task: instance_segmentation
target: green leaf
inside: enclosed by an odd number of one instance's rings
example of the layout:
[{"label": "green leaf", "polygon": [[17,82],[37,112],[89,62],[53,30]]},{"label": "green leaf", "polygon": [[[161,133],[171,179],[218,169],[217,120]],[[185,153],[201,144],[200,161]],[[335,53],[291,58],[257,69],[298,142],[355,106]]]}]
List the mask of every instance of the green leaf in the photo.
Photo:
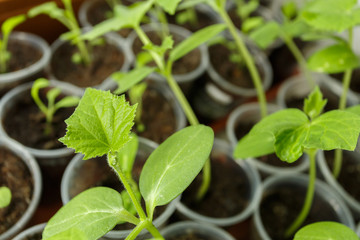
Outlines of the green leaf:
[{"label": "green leaf", "polygon": [[151,43],[148,44],[143,46],[143,49],[146,50],[156,52],[158,55],[163,57],[164,56],[166,51],[172,48],[173,46],[174,40],[173,42],[172,36],[166,36],[163,40],[161,46],[155,45]]},{"label": "green leaf", "polygon": [[353,230],[346,226],[340,223],[334,222],[315,222],[317,223],[310,224],[300,229],[295,235],[294,240],[349,240],[359,240],[359,238]]},{"label": "green leaf", "polygon": [[119,168],[126,174],[130,174],[131,175],[134,162],[135,161],[139,143],[137,135],[132,133],[130,141],[125,144],[123,148],[119,151],[117,153],[117,163],[119,164]]},{"label": "green leaf", "polygon": [[56,110],[61,108],[72,107],[77,106],[80,100],[80,98],[75,96],[66,96],[60,100],[55,104],[55,108]]},{"label": "green leaf", "polygon": [[318,86],[316,86],[314,90],[310,93],[309,97],[305,99],[304,104],[304,112],[311,118],[309,119],[314,119],[321,114],[327,102],[327,98],[323,100],[323,96]]},{"label": "green leaf", "polygon": [[357,105],[350,107],[344,110],[347,111],[348,111],[355,114],[360,115],[360,105]]},{"label": "green leaf", "polygon": [[243,137],[237,144],[234,150],[233,155],[235,158],[240,159],[245,159],[251,157],[258,157],[273,153],[275,152],[274,144],[275,140],[275,138],[273,134],[269,132],[259,132],[256,134],[249,134]]},{"label": "green leaf", "polygon": [[50,16],[51,18],[58,19],[65,17],[64,10],[59,8],[56,4],[55,2],[46,2],[44,3],[39,5],[29,10],[28,15],[31,18],[41,14],[46,14]]},{"label": "green leaf", "polygon": [[356,0],[317,0],[313,1],[308,1],[301,13],[301,17],[310,25],[317,29],[325,31],[334,31],[341,32],[354,26],[359,23],[359,10],[356,6]]},{"label": "green leaf", "polygon": [[307,140],[302,144],[307,148],[312,148],[326,150],[340,149],[352,151],[355,149],[359,135],[360,131],[360,116],[356,114],[346,111],[338,110],[334,110],[325,113],[313,120],[311,123]]},{"label": "green leaf", "polygon": [[311,27],[305,23],[306,22],[299,18],[298,18],[293,21],[287,22],[284,23],[282,27],[283,32],[288,36],[293,38],[296,37],[302,36],[304,34],[308,33],[312,31]]},{"label": "green leaf", "polygon": [[3,38],[5,38],[5,36],[8,36],[14,28],[26,20],[26,16],[23,14],[15,16],[6,19],[2,25],[2,30]]},{"label": "green leaf", "polygon": [[49,221],[44,230],[43,235],[44,240],[57,235],[64,231],[68,231],[74,228],[86,234],[86,239],[98,239],[112,229],[119,221],[129,221],[136,224],[138,220],[124,209],[120,193],[110,188],[102,187],[97,187],[86,190],[75,197],[58,211]]},{"label": "green leaf", "polygon": [[80,230],[76,228],[71,228],[65,231],[55,235],[47,239],[48,240],[88,240],[85,233]]},{"label": "green leaf", "polygon": [[287,129],[281,132],[276,136],[275,147],[275,151],[277,156],[283,161],[290,163],[294,162],[300,158],[303,154],[304,149],[303,146],[302,146],[307,137],[309,129],[309,127],[307,124],[302,126],[291,129]]},{"label": "green leaf", "polygon": [[118,86],[118,88],[113,92],[116,94],[122,94],[141,81],[150,74],[155,71],[156,68],[146,67],[148,66],[141,66],[143,67],[138,67],[126,73],[120,72],[113,73],[111,77],[117,82]]},{"label": "green leaf", "polygon": [[283,4],[281,9],[283,14],[286,18],[290,20],[291,19],[295,17],[296,17],[297,13],[297,7],[295,2],[291,1],[287,2]]},{"label": "green leaf", "polygon": [[337,44],[328,47],[317,52],[310,57],[308,61],[308,65],[309,69],[320,72],[333,73],[338,73],[343,72],[348,69],[352,69],[359,66],[359,60],[353,52],[348,45],[342,44]]},{"label": "green leaf", "polygon": [[169,57],[169,61],[174,62],[182,57],[191,51],[212,38],[224,30],[226,26],[223,24],[216,24],[202,29],[193,34],[188,38],[183,41],[174,48],[171,52]]},{"label": "green leaf", "polygon": [[148,216],[152,216],[155,207],[169,203],[172,200],[184,191],[198,174],[202,168],[211,151],[214,138],[214,134],[211,128],[203,125],[195,125],[183,129],[177,132],[164,141],[150,156],[147,160],[143,168],[139,181],[140,191],[146,203]]},{"label": "green leaf", "polygon": [[12,196],[11,192],[9,188],[5,186],[1,186],[3,187],[0,187],[0,208],[2,208],[8,206],[10,204]]},{"label": "green leaf", "polygon": [[279,24],[274,21],[269,21],[253,31],[249,34],[249,36],[260,48],[265,49],[268,47],[279,37],[280,31]]},{"label": "green leaf", "polygon": [[181,0],[155,0],[156,3],[160,5],[163,9],[171,15],[173,15],[174,14],[177,7]]},{"label": "green leaf", "polygon": [[245,33],[247,33],[264,24],[264,19],[261,17],[250,17],[245,20],[242,25],[242,31]]},{"label": "green leaf", "polygon": [[125,96],[123,95],[119,96],[111,94],[110,92],[87,88],[84,95],[80,101],[78,106],[72,116],[65,121],[67,125],[67,134],[59,140],[69,147],[74,148],[76,152],[80,152],[84,154],[84,159],[87,159],[107,154],[110,152],[118,152],[130,139],[129,135],[135,117],[136,105],[130,106],[128,102],[125,101]]}]

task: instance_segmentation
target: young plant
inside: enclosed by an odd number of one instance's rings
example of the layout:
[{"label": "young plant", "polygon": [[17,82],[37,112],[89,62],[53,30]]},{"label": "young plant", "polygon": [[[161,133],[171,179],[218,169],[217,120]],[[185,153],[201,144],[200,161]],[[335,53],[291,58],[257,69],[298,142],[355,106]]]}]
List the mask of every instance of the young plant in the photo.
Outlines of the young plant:
[{"label": "young plant", "polygon": [[34,101],[39,108],[42,113],[46,116],[46,123],[45,134],[48,135],[52,132],[52,125],[53,117],[57,110],[61,108],[72,107],[77,105],[79,101],[79,97],[71,96],[67,96],[56,102],[56,98],[60,95],[61,91],[59,88],[53,88],[48,91],[46,95],[47,101],[47,106],[41,99],[39,95],[39,91],[44,88],[49,87],[50,83],[47,79],[43,78],[38,78],[34,83],[31,89],[31,95]]},{"label": "young plant", "polygon": [[304,110],[294,109],[288,109],[282,110],[268,116],[255,125],[248,134],[239,141],[234,151],[234,157],[244,159],[250,157],[258,157],[275,152],[279,159],[286,162],[291,163],[300,158],[303,153],[308,154],[310,163],[309,176],[309,182],[304,204],[301,211],[296,219],[288,228],[285,234],[286,237],[290,237],[299,228],[306,218],[311,208],[315,187],[316,170],[315,157],[318,150],[325,150],[342,149],[352,151],[355,149],[360,131],[360,115],[358,109],[340,110],[334,110],[321,114],[322,111],[327,101],[322,99],[322,95],[318,87],[316,86],[304,103]]},{"label": "young plant", "polygon": [[8,47],[8,43],[9,37],[12,31],[16,26],[20,24],[26,20],[26,16],[24,15],[19,15],[11,17],[4,21],[1,27],[1,31],[2,35],[0,39],[0,74],[2,73],[6,73],[8,68],[8,61],[10,60],[11,56],[10,51],[9,53],[7,49]]},{"label": "young plant", "polygon": [[314,240],[312,239],[321,240],[359,240],[359,238],[353,230],[346,226],[342,224],[335,222],[315,222],[317,223],[310,224],[305,226],[298,231],[297,232],[294,237],[294,240]]},{"label": "young plant", "polygon": [[6,207],[10,204],[12,196],[11,191],[8,187],[4,186],[0,187],[0,208],[2,208]]},{"label": "young plant", "polygon": [[142,209],[140,202],[136,197],[133,188],[125,175],[124,168],[129,165],[122,163],[123,159],[118,154],[131,139],[130,132],[135,115],[136,105],[131,106],[125,100],[124,95],[118,96],[104,91],[88,88],[85,93],[74,113],[66,122],[68,126],[66,135],[60,141],[84,155],[84,160],[98,156],[107,155],[107,163],[117,174],[132,201],[137,213],[137,217],[125,209],[121,193],[106,187],[97,187],[86,190],[75,197],[58,211],[49,221],[43,232],[43,239],[63,239],[64,235],[68,239],[98,239],[109,231],[117,224],[123,222],[130,222],[136,226],[125,239],[130,240],[135,239],[143,229],[147,229],[156,239],[164,239],[153,224],[154,210],[157,206],[165,205],[181,194],[199,173],[210,153],[214,138],[212,129],[202,125],[190,126],[172,135],[157,148],[152,153],[146,161],[141,173],[139,183],[139,189],[146,206],[146,210]]},{"label": "young plant", "polygon": [[[158,67],[149,71],[149,74],[155,70],[164,77],[172,90],[184,111],[191,125],[198,125],[199,122],[191,107],[172,74],[172,69],[173,63],[191,51],[212,38],[224,30],[225,26],[222,24],[218,24],[207,27],[195,33],[173,48],[173,41],[171,36],[166,36],[160,46],[154,45],[140,26],[140,21],[151,8],[154,4],[158,4],[165,11],[170,14],[173,14],[180,0],[163,1],[161,0],[147,0],[147,1],[135,3],[128,7],[124,6],[117,6],[116,15],[111,19],[105,21],[97,25],[89,32],[84,35],[84,39],[91,40],[109,31],[117,31],[123,28],[131,28],[135,30],[139,38],[143,44],[143,49],[147,51]],[[198,199],[201,199],[206,193],[210,183],[210,161],[207,161],[204,168],[203,183],[199,190]],[[165,61],[165,54],[169,53],[168,57]]]},{"label": "young plant", "polygon": [[[45,14],[52,18],[57,20],[67,27],[70,31],[61,35],[61,38],[68,41],[77,46],[79,52],[73,55],[73,61],[76,63],[81,63],[87,66],[91,62],[91,58],[88,47],[84,40],[81,37],[82,32],[76,19],[72,6],[71,0],[61,0],[64,5],[64,10],[58,7],[55,2],[47,2],[39,5],[31,9],[28,13],[28,17],[34,17],[41,14]],[[94,42],[95,45],[95,39]]]}]

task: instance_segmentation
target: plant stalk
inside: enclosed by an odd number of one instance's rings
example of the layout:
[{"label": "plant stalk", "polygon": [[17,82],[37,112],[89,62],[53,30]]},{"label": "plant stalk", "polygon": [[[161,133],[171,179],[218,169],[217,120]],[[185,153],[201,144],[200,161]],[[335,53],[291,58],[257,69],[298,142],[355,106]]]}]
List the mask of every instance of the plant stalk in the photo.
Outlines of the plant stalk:
[{"label": "plant stalk", "polygon": [[267,114],[267,107],[266,98],[262,84],[260,76],[255,65],[254,61],[249,52],[246,46],[241,38],[238,33],[238,31],[231,20],[226,11],[224,8],[218,8],[220,9],[216,9],[224,21],[229,31],[232,36],[241,55],[244,59],[244,60],[252,78],[254,86],[255,86],[261,111],[261,115],[263,119]]},{"label": "plant stalk", "polygon": [[108,163],[115,171],[117,173],[120,180],[123,183],[124,187],[128,193],[132,201],[139,216],[141,221],[143,221],[147,219],[147,217],[141,206],[140,202],[138,201],[132,188],[124,174],[121,169],[116,166],[119,166],[115,163],[117,162],[116,154],[110,152],[107,156],[108,156]]},{"label": "plant stalk", "polygon": [[164,239],[160,233],[153,224],[146,219],[146,220],[140,222],[131,232],[125,239],[126,240],[133,240],[140,234],[142,230],[146,228],[156,239]]},{"label": "plant stalk", "polygon": [[305,199],[304,204],[300,213],[290,226],[286,231],[285,233],[285,237],[288,238],[294,234],[297,229],[301,226],[308,215],[309,212],[311,208],[315,189],[316,171],[316,161],[315,161],[317,150],[315,149],[310,149],[306,151],[309,156],[310,167],[309,170],[309,179],[307,191]]}]

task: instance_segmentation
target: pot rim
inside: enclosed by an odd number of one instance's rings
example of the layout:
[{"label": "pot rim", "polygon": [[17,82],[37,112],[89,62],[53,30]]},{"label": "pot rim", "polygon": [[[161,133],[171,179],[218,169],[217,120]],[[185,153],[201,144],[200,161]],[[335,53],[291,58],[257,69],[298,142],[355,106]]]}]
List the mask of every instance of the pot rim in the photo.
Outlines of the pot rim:
[{"label": "pot rim", "polygon": [[44,39],[37,35],[31,33],[25,32],[14,31],[9,35],[9,40],[17,40],[29,43],[35,48],[40,51],[42,55],[40,59],[34,63],[25,68],[15,71],[7,73],[0,74],[0,84],[8,84],[16,81],[20,81],[25,78],[30,76],[44,69],[50,60],[51,52],[50,48],[48,44]]},{"label": "pot rim", "polygon": [[[225,218],[221,218],[209,217],[198,213],[192,210],[180,201],[177,205],[177,210],[188,218],[194,221],[205,222],[203,223],[212,224],[218,226],[230,226],[235,224],[244,220],[252,214],[259,203],[262,190],[260,176],[257,170],[249,163],[245,160],[238,161],[234,159],[234,160],[244,171],[248,178],[251,190],[249,203],[242,212],[230,217]],[[231,151],[229,145],[225,140],[215,139],[213,148],[217,148],[218,150],[223,151],[232,159]]]},{"label": "pot rim", "polygon": [[45,227],[47,223],[41,223],[36,225],[35,225],[29,228],[28,228],[17,235],[12,239],[15,240],[23,240],[27,237],[32,235],[33,234],[37,233],[42,232]]},{"label": "pot rim", "polygon": [[29,221],[35,212],[39,204],[42,190],[42,178],[39,166],[33,156],[20,144],[10,139],[4,138],[0,138],[0,146],[7,148],[10,151],[18,157],[25,163],[28,168],[33,179],[33,193],[28,207],[19,220],[9,229],[0,235],[0,239],[7,239],[19,232]]},{"label": "pot rim", "polygon": [[[324,201],[327,201],[337,214],[343,224],[354,230],[355,226],[353,217],[350,211],[346,205],[337,193],[330,188],[327,184],[319,179],[316,179],[315,186],[315,193],[319,194],[319,197],[322,197]],[[276,187],[277,184],[280,184],[285,182],[288,183],[302,184],[306,189],[308,180],[308,176],[304,174],[285,174],[281,175],[273,175],[266,179],[263,183],[263,193],[265,193],[268,188],[272,187]],[[260,210],[261,202],[258,207],[255,211],[253,221],[255,227],[261,239],[266,240],[271,240],[270,236],[267,233],[261,219],[260,214]]]}]

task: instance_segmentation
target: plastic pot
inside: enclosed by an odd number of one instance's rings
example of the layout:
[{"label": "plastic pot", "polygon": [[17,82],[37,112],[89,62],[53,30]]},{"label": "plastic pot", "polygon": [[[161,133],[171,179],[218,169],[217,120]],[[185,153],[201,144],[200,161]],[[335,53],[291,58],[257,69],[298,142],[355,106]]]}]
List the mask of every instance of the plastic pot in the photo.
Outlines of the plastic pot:
[{"label": "plastic pot", "polygon": [[178,237],[190,235],[200,236],[202,239],[213,240],[236,240],[231,235],[222,229],[215,226],[203,223],[194,222],[190,221],[185,221],[176,223],[170,225],[161,230],[163,237],[167,239],[172,238],[176,239]]},{"label": "plastic pot", "polygon": [[[304,198],[308,183],[308,176],[304,175],[293,174],[291,175],[281,175],[268,177],[263,184],[263,199],[260,204],[258,209],[256,209],[253,220],[253,239],[269,240],[271,239],[264,225],[262,217],[262,205],[265,196],[280,189],[288,189],[294,199],[297,195],[295,193],[300,192]],[[348,208],[337,194],[326,184],[317,178],[316,182],[313,206],[310,212],[311,215],[315,206],[317,206],[320,211],[312,213],[317,216],[322,211],[331,212],[337,218],[339,222],[353,229],[354,229],[354,220]],[[322,221],[328,220],[326,219],[321,220]],[[297,210],[300,211],[301,207]]]},{"label": "plastic pot", "polygon": [[[243,124],[247,126],[251,127],[255,124],[261,119],[260,108],[257,103],[248,103],[240,106],[231,112],[226,124],[226,135],[234,148],[239,140],[236,134],[237,129],[239,124]],[[255,165],[258,170],[265,176],[276,174],[283,174],[290,173],[301,172],[307,169],[309,165],[307,155],[302,155],[304,156],[295,163],[297,164],[291,164],[283,163],[279,158],[275,165],[271,164],[268,162],[261,161],[261,158],[250,158],[248,159],[251,163]],[[283,109],[277,105],[271,104],[267,104],[269,114]]]},{"label": "plastic pot", "polygon": [[9,38],[9,42],[14,41],[24,42],[41,53],[40,59],[35,62],[27,67],[16,71],[0,74],[0,89],[1,95],[7,91],[23,82],[28,81],[32,81],[41,75],[43,71],[47,65],[50,59],[51,52],[49,46],[45,40],[38,36],[30,33],[22,32],[12,32]]},{"label": "plastic pot", "polygon": [[[4,232],[0,234],[0,239],[3,240],[9,239],[16,234],[22,230],[26,225],[33,215],[39,203],[42,189],[42,179],[39,167],[35,160],[23,146],[14,141],[2,136],[0,140],[0,146],[5,148],[9,150],[23,161],[27,167],[32,177],[33,181],[33,191],[31,199],[28,206],[26,210],[21,217],[11,228]],[[23,181],[20,178],[19,181]]]},{"label": "plastic pot", "polygon": [[[261,192],[260,177],[256,169],[250,164],[246,160],[242,160],[238,161],[233,159],[231,151],[230,144],[222,140],[215,139],[213,149],[211,153],[210,158],[215,159],[218,157],[223,164],[228,164],[234,162],[234,166],[230,165],[233,170],[237,167],[239,171],[239,175],[243,180],[242,188],[246,189],[244,195],[246,203],[245,207],[239,212],[234,215],[226,217],[211,217],[200,213],[192,209],[180,201],[177,207],[181,217],[187,219],[194,221],[199,222],[221,226],[232,226],[245,220],[252,214],[256,207],[260,199]],[[217,166],[215,170],[212,166],[212,172],[217,171],[218,167]],[[205,197],[200,204],[204,204],[204,201],[206,201],[206,195]],[[230,205],[236,204],[229,200],[228,203]],[[183,194],[182,200],[184,198],[185,192]],[[223,156],[227,158],[225,161]],[[210,184],[210,192],[211,190],[211,182]]]},{"label": "plastic pot", "polygon": [[40,223],[42,224],[35,225],[23,231],[19,234],[12,239],[14,240],[25,240],[29,238],[42,233],[46,225],[46,223]]},{"label": "plastic pot", "polygon": [[[109,169],[105,172],[111,171],[108,166],[107,165],[106,159],[97,158],[84,161],[82,154],[77,154],[71,161],[67,167],[63,176],[61,184],[61,196],[63,204],[65,204],[80,191],[90,188],[92,185],[96,185],[100,175],[104,173],[103,169]],[[139,137],[139,147],[134,169],[136,165],[136,162],[141,160],[144,161],[158,145],[154,142],[144,138]],[[158,217],[154,219],[154,224],[156,227],[160,227],[165,224],[174,211],[177,203],[180,199],[180,196],[166,206],[165,210]],[[113,230],[107,233],[103,238],[116,239],[124,239],[130,233],[132,229],[128,230]],[[84,184],[80,189],[74,190],[74,186],[78,186]],[[81,174],[87,173],[89,178],[87,178]],[[144,230],[141,234],[142,236],[148,232]],[[114,174],[116,180],[119,181],[113,172],[109,174]],[[79,179],[84,183],[79,183]]]}]

